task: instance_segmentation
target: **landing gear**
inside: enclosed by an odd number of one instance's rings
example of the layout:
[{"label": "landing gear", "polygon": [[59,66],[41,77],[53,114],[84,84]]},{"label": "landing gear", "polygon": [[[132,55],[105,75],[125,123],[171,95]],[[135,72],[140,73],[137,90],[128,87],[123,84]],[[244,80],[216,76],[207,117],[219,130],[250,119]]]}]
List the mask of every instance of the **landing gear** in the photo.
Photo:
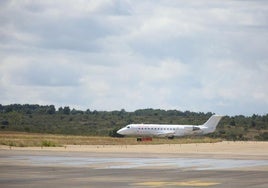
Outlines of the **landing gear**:
[{"label": "landing gear", "polygon": [[152,141],[152,137],[138,137],[137,140],[137,142],[148,141]]}]

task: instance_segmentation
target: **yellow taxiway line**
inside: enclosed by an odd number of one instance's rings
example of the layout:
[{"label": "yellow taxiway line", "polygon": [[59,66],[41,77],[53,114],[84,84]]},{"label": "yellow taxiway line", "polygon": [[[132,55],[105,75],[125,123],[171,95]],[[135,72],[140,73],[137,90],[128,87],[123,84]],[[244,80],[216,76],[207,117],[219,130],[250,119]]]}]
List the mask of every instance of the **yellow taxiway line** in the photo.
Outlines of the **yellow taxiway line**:
[{"label": "yellow taxiway line", "polygon": [[141,186],[155,187],[176,186],[192,186],[203,187],[216,185],[221,183],[216,182],[200,181],[190,181],[174,182],[163,182],[157,181],[155,182],[146,182],[136,183],[132,185]]}]

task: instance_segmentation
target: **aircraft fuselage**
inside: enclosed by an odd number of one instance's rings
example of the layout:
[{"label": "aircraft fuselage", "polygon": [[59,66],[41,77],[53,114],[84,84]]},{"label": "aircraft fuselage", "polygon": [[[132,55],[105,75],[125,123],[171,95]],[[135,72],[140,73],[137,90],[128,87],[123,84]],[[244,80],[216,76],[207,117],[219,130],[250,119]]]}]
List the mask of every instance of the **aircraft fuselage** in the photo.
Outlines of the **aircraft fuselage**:
[{"label": "aircraft fuselage", "polygon": [[137,136],[147,136],[168,137],[177,137],[191,135],[201,135],[210,133],[215,131],[217,125],[222,117],[223,116],[216,115],[212,115],[207,122],[202,125],[185,125],[153,124],[130,124],[121,129],[117,131],[118,134],[130,136],[132,135]]}]

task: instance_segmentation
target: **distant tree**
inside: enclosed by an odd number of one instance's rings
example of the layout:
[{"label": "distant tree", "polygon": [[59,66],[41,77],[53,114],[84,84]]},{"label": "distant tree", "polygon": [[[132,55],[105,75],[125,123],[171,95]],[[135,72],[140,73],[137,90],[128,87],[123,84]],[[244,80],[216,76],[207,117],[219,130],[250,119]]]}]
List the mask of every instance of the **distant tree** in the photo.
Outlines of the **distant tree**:
[{"label": "distant tree", "polygon": [[94,115],[98,115],[99,113],[99,112],[95,110],[92,112]]},{"label": "distant tree", "polygon": [[55,114],[56,110],[54,105],[51,105],[47,108],[46,113],[49,114]]},{"label": "distant tree", "polygon": [[126,113],[125,109],[121,109],[120,112],[122,114]]},{"label": "distant tree", "polygon": [[61,114],[63,113],[63,108],[61,107],[58,108],[58,113]]},{"label": "distant tree", "polygon": [[2,124],[1,127],[1,129],[5,129],[9,124],[10,123],[6,120],[3,120],[1,124]]},{"label": "distant tree", "polygon": [[12,107],[9,105],[4,109],[4,112],[8,113],[13,111]]},{"label": "distant tree", "polygon": [[7,120],[3,120],[2,123],[2,125],[9,125],[9,122]]},{"label": "distant tree", "polygon": [[235,120],[236,119],[232,118],[229,124],[232,126],[235,126],[236,124]]},{"label": "distant tree", "polygon": [[251,122],[251,127],[255,128],[256,127],[256,123],[253,119]]},{"label": "distant tree", "polygon": [[92,113],[91,112],[90,109],[87,109],[85,113],[88,114]]},{"label": "distant tree", "polygon": [[71,111],[71,114],[74,115],[80,114],[84,114],[84,112],[80,110],[77,110],[73,108]]},{"label": "distant tree", "polygon": [[63,109],[63,114],[69,115],[71,110],[70,109],[68,106],[65,106]]}]

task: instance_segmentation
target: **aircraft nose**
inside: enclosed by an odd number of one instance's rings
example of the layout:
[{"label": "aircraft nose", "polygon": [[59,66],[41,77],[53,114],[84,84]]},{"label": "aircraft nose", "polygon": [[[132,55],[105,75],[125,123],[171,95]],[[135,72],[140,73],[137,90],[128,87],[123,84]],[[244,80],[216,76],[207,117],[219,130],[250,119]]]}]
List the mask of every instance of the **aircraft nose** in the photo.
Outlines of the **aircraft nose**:
[{"label": "aircraft nose", "polygon": [[122,135],[122,129],[121,129],[117,131],[117,133]]}]

